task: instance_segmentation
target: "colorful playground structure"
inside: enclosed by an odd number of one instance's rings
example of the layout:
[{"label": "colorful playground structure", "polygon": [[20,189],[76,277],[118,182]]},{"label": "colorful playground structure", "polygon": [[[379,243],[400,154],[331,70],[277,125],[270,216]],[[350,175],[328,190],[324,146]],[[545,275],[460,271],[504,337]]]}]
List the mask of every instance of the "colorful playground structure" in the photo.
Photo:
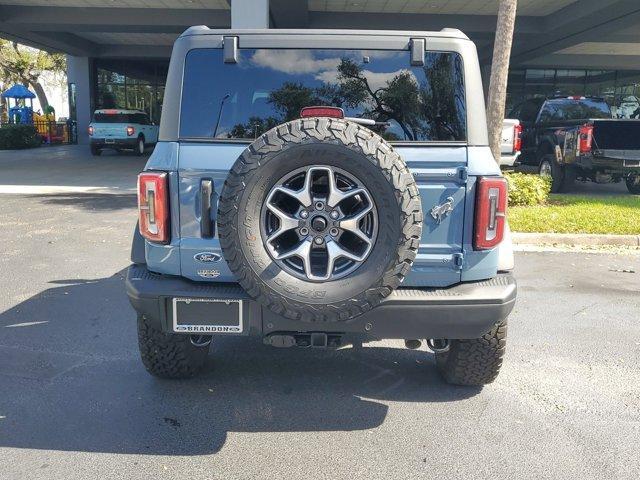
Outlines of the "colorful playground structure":
[{"label": "colorful playground structure", "polygon": [[8,124],[17,124],[32,125],[36,128],[44,143],[48,144],[55,143],[71,143],[70,130],[70,126],[68,122],[57,122],[55,116],[55,111],[51,108],[43,114],[33,112],[33,99],[37,96],[22,84],[16,84],[2,93],[1,97],[7,99],[8,115]]}]

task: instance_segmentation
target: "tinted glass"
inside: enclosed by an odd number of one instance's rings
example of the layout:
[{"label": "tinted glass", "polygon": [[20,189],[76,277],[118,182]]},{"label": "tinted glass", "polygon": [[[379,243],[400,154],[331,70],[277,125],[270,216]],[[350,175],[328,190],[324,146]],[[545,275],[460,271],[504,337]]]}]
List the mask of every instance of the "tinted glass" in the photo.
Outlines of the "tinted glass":
[{"label": "tinted glass", "polygon": [[522,106],[522,104],[519,104],[510,111],[509,112],[506,116],[506,118],[515,119],[519,119]]},{"label": "tinted glass", "polygon": [[390,141],[458,141],[466,139],[466,119],[462,61],[456,53],[426,53],[424,67],[410,67],[409,51],[286,50],[240,50],[238,64],[224,64],[220,49],[200,49],[192,51],[187,55],[184,78],[180,131],[181,138],[253,139],[267,130],[283,122],[298,118],[302,107],[318,105],[343,107],[346,116],[367,118],[379,122],[373,129]]},{"label": "tinted glass", "polygon": [[541,101],[534,100],[530,100],[523,103],[520,111],[520,115],[519,120],[524,121],[535,121],[539,110]]},{"label": "tinted glass", "polygon": [[548,100],[545,104],[540,117],[540,122],[559,121],[595,118],[611,118],[611,113],[608,105],[604,100],[592,99],[556,99]]},{"label": "tinted glass", "polygon": [[97,123],[138,123],[136,119],[136,115],[128,114],[117,114],[95,113],[93,121]]},{"label": "tinted glass", "polygon": [[134,122],[143,125],[148,125],[149,121],[147,116],[143,114],[133,114],[132,118]]}]

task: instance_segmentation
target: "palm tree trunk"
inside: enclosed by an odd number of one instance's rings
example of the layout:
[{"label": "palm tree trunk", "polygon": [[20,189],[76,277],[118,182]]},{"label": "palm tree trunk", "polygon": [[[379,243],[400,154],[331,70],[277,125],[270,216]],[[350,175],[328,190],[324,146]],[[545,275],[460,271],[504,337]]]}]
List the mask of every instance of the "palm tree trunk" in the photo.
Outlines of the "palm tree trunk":
[{"label": "palm tree trunk", "polygon": [[487,109],[487,119],[489,138],[489,145],[496,162],[500,163],[500,147],[503,121],[505,112],[506,92],[509,64],[517,6],[517,0],[500,0],[494,46]]}]

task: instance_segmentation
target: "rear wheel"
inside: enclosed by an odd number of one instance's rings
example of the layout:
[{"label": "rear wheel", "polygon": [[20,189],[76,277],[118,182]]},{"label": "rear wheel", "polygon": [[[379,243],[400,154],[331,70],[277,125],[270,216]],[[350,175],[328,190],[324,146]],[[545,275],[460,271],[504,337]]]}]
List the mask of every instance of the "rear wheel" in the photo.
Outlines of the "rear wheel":
[{"label": "rear wheel", "polygon": [[636,195],[640,195],[640,175],[630,175],[625,179],[626,181],[626,185],[630,193]]},{"label": "rear wheel", "polygon": [[451,340],[449,350],[435,353],[437,368],[447,383],[458,385],[483,385],[493,382],[496,378],[501,367],[506,345],[507,325],[506,320],[495,325],[492,329],[480,338],[467,340]]},{"label": "rear wheel", "polygon": [[556,160],[553,154],[546,154],[541,157],[539,168],[539,173],[540,175],[551,179],[551,193],[557,193],[563,190],[565,181],[565,173],[564,169]]},{"label": "rear wheel", "polygon": [[90,147],[91,153],[94,156],[100,156],[102,152],[102,150],[98,147],[93,145]]},{"label": "rear wheel", "polygon": [[144,136],[143,138],[142,136],[138,138],[135,150],[136,155],[141,156],[144,154],[145,150],[145,143]]},{"label": "rear wheel", "polygon": [[191,378],[201,370],[207,357],[211,336],[193,336],[163,332],[151,321],[143,315],[138,314],[137,320],[139,348],[143,364],[149,373],[160,378]]}]

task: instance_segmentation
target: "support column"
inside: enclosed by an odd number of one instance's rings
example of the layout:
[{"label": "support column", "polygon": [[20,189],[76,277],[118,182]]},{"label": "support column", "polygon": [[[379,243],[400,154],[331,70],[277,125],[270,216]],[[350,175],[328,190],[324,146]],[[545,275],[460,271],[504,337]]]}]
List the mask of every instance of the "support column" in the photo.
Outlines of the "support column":
[{"label": "support column", "polygon": [[231,29],[269,29],[269,0],[231,0]]},{"label": "support column", "polygon": [[[89,144],[88,128],[92,115],[90,71],[90,62],[88,57],[78,57],[67,55],[67,80],[69,87],[70,117],[77,121],[78,144]],[[72,94],[75,90],[75,118],[72,117],[74,109]]]}]

